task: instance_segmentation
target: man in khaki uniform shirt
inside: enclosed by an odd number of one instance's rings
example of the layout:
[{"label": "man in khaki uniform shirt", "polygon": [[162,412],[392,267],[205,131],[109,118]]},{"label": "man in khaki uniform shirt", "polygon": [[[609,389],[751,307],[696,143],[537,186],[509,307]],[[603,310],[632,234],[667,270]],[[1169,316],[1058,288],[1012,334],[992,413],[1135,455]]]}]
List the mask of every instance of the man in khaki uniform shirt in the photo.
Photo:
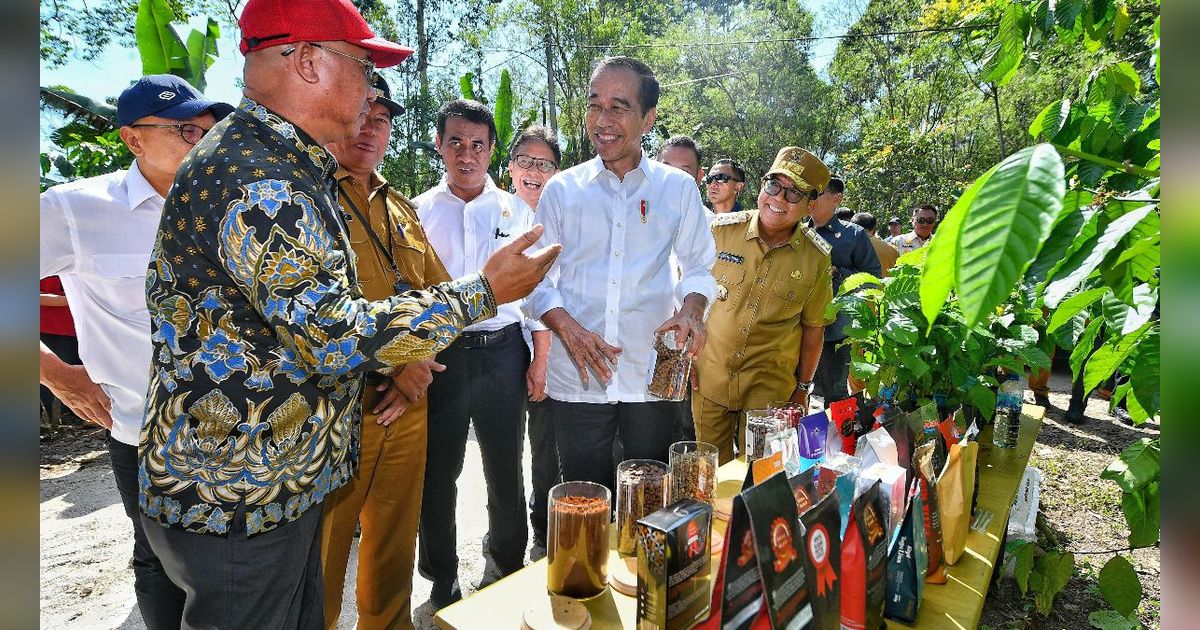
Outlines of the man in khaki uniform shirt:
[{"label": "man in khaki uniform shirt", "polygon": [[734,434],[744,425],[744,411],[789,399],[807,406],[812,380],[822,349],[825,310],[832,298],[830,246],[811,229],[801,224],[809,205],[831,179],[827,167],[811,153],[795,146],[782,149],[763,181],[757,202],[758,210],[719,215],[711,226],[717,246],[717,260],[712,270],[719,289],[708,318],[709,339],[695,365],[696,389],[692,404],[697,439],[717,445],[721,464],[732,459]]},{"label": "man in khaki uniform shirt", "polygon": [[[386,392],[380,392],[381,380],[369,377],[363,401],[360,459],[352,480],[326,500],[322,520],[321,544],[326,628],[335,628],[340,614],[347,563],[356,524],[361,522],[357,583],[358,628],[412,628],[410,598],[426,456],[427,400],[423,393],[440,365],[429,360],[407,366],[393,377]],[[382,160],[391,134],[391,119],[405,110],[389,98],[387,84],[378,76],[374,85],[383,94],[375,99],[357,137],[327,147],[342,165],[335,176],[339,186],[339,200],[348,222],[361,290],[367,299],[379,301],[409,288],[420,290],[451,279],[418,222],[414,206],[374,170]]]}]

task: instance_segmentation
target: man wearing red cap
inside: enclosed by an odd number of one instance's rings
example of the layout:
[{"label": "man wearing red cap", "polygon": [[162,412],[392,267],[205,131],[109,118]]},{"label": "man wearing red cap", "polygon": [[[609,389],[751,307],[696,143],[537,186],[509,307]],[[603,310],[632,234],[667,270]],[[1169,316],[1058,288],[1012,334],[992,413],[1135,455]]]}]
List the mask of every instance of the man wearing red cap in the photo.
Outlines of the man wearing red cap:
[{"label": "man wearing red cap", "polygon": [[348,481],[357,464],[361,396],[367,372],[392,376],[397,366],[427,359],[449,345],[466,326],[494,315],[498,306],[530,293],[558,254],[556,245],[529,256],[522,252],[542,235],[536,228],[492,256],[478,273],[374,302],[364,298],[336,188],[337,161],[323,146],[355,136],[375,94],[369,83],[376,67],[399,63],[411,50],[377,38],[348,0],[249,0],[241,16],[245,98],[182,162],[166,202],[145,286],[153,341],[149,394],[138,454],[141,517],[150,543],[171,580],[185,590],[183,628],[322,628],[324,624],[319,525],[325,497]]}]

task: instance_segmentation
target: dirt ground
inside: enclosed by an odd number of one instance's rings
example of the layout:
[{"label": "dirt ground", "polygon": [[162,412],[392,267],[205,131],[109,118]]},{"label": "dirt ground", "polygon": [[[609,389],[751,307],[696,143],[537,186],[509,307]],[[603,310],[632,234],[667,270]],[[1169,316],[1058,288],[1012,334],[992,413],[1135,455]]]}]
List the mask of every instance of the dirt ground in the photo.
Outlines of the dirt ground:
[{"label": "dirt ground", "polygon": [[[55,437],[43,440],[41,451],[40,561],[41,569],[41,627],[46,628],[145,628],[135,602],[129,560],[132,546],[131,528],[116,491],[101,429],[69,424]],[[1076,427],[1060,421],[1069,397],[1068,376],[1055,374],[1051,381],[1051,403],[1030,463],[1044,472],[1039,519],[1057,540],[1057,547],[1076,553],[1076,571],[1048,619],[1037,614],[1030,597],[1021,597],[1013,579],[1002,579],[991,587],[981,623],[982,628],[1089,628],[1087,613],[1106,608],[1096,585],[1099,569],[1112,553],[1087,553],[1126,547],[1127,532],[1119,507],[1119,492],[1115,485],[1097,477],[1120,450],[1140,437],[1158,435],[1158,425],[1148,423],[1135,428],[1116,422],[1107,413],[1107,403],[1093,396],[1087,407],[1088,422]],[[471,435],[458,498],[460,579],[465,596],[473,592],[484,571],[481,547],[487,520],[474,517],[486,499],[478,448]],[[1138,615],[1147,627],[1158,628],[1160,566],[1158,548],[1131,553],[1146,595]],[[432,611],[428,602],[430,583],[418,575],[414,577],[414,620],[418,628],[432,628]],[[353,580],[348,581],[339,628],[355,627]],[[352,552],[350,572],[354,571],[358,546]],[[529,460],[526,446],[525,464],[527,485]],[[1050,545],[1043,534],[1038,542]]]}]

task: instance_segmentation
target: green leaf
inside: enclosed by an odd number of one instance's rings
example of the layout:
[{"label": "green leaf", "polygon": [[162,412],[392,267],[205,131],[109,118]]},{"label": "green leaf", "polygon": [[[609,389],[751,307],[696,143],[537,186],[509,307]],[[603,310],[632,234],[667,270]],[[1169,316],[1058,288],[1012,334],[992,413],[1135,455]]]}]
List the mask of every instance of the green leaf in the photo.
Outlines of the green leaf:
[{"label": "green leaf", "polygon": [[1118,337],[1115,343],[1110,340],[1097,349],[1088,361],[1084,371],[1084,391],[1090,392],[1107,379],[1122,365],[1135,349],[1139,340],[1151,324],[1147,323],[1132,333]]},{"label": "green leaf", "polygon": [[866,380],[875,376],[879,370],[879,366],[868,362],[860,361],[851,361],[850,367],[852,375],[856,378],[862,380]]},{"label": "green leaf", "polygon": [[1040,566],[1041,583],[1036,590],[1035,602],[1039,611],[1044,615],[1048,615],[1052,608],[1055,597],[1065,587],[1074,571],[1074,562],[1073,553],[1048,552],[1037,562]]},{"label": "green leaf", "polygon": [[1070,364],[1072,369],[1073,381],[1078,378],[1082,373],[1084,362],[1093,351],[1096,337],[1101,327],[1104,323],[1103,318],[1095,318],[1086,328],[1071,352],[1070,359]]},{"label": "green leaf", "polygon": [[989,387],[980,384],[976,384],[970,388],[967,392],[968,399],[972,405],[976,407],[986,420],[990,420],[994,414],[996,403],[996,393]]},{"label": "green leaf", "polygon": [[1017,354],[1024,363],[1032,368],[1043,369],[1049,368],[1051,363],[1050,358],[1046,352],[1035,346],[1020,349]]},{"label": "green leaf", "polygon": [[1076,26],[1076,20],[1083,11],[1085,0],[1060,0],[1055,7],[1055,18],[1057,23],[1061,28],[1069,30],[1074,30]]},{"label": "green leaf", "polygon": [[1119,613],[1113,610],[1092,611],[1088,616],[1089,624],[1093,627],[1102,630],[1137,630],[1141,625],[1123,616]]},{"label": "green leaf", "polygon": [[1071,105],[1070,99],[1064,99],[1056,103],[1052,103],[1042,110],[1030,125],[1029,132],[1032,139],[1036,141],[1042,138],[1052,139],[1063,129],[1070,117]]},{"label": "green leaf", "polygon": [[930,367],[928,363],[921,358],[919,349],[908,347],[902,347],[897,349],[897,353],[901,358],[906,369],[911,373],[914,378],[920,378],[929,372]]},{"label": "green leaf", "polygon": [[1133,289],[1133,298],[1134,306],[1131,307],[1122,302],[1118,302],[1115,307],[1120,310],[1119,325],[1112,319],[1114,329],[1119,327],[1122,335],[1127,335],[1142,327],[1152,316],[1158,301],[1158,289],[1146,284],[1141,284]]},{"label": "green leaf", "polygon": [[1024,274],[1053,228],[1053,221],[1060,212],[1065,190],[1062,161],[1055,149],[1047,144],[1039,144],[1022,150],[1005,159],[981,187],[966,211],[958,241],[957,267],[955,277],[960,307],[969,325],[977,323],[993,308],[1008,298],[1015,282]]},{"label": "green leaf", "polygon": [[187,46],[190,74],[186,79],[199,90],[203,91],[206,86],[206,71],[215,61],[219,54],[218,43],[220,36],[219,24],[215,20],[209,18],[204,31],[194,30],[188,35]]},{"label": "green leaf", "polygon": [[167,0],[139,0],[135,26],[135,37],[138,51],[142,61],[142,75],[171,74],[186,78],[191,74],[188,65],[188,51],[172,23],[176,17]]},{"label": "green leaf", "polygon": [[1131,230],[1156,207],[1152,205],[1147,205],[1126,214],[1111,222],[1097,240],[1096,244],[1074,268],[1064,267],[1055,272],[1055,277],[1047,286],[1044,293],[1045,303],[1052,308],[1056,307],[1066,295],[1075,289],[1091,273]]},{"label": "green leaf", "polygon": [[954,283],[954,274],[946,271],[956,269],[958,264],[958,242],[963,223],[969,208],[973,203],[979,192],[1001,165],[996,165],[979,177],[963,194],[942,220],[936,237],[927,245],[918,251],[924,250],[926,259],[921,271],[920,294],[922,312],[929,323],[928,329],[932,329],[933,323],[949,296]]},{"label": "green leaf", "polygon": [[1115,481],[1124,493],[1135,493],[1150,483],[1159,479],[1161,474],[1161,458],[1159,441],[1148,438],[1142,438],[1128,447],[1101,473],[1100,478]]},{"label": "green leaf", "polygon": [[1158,412],[1160,404],[1160,329],[1156,326],[1149,330],[1138,345],[1135,366],[1130,378],[1133,397],[1149,418]]},{"label": "green leaf", "polygon": [[1160,495],[1159,482],[1155,481],[1148,484],[1139,491],[1131,493],[1124,493],[1122,497],[1122,509],[1126,522],[1130,529],[1130,534],[1128,539],[1130,546],[1135,548],[1152,546],[1160,540]]},{"label": "green leaf", "polygon": [[513,113],[513,93],[510,72],[504,68],[501,72],[494,108],[494,117],[497,133],[497,140],[491,166],[492,171],[498,173],[502,164],[508,160],[508,148],[514,132],[512,121]]},{"label": "green leaf", "polygon": [[1047,333],[1051,333],[1070,320],[1077,314],[1111,291],[1106,287],[1099,287],[1078,293],[1063,301],[1053,313],[1049,323],[1046,328]]},{"label": "green leaf", "polygon": [[1134,613],[1141,601],[1143,594],[1140,582],[1133,566],[1126,558],[1120,555],[1116,555],[1107,561],[1099,573],[1098,585],[1102,595],[1107,603],[1120,614],[1127,617]]},{"label": "green leaf", "polygon": [[1085,239],[1095,234],[1094,224],[1090,233],[1085,233],[1085,227],[1098,213],[1099,209],[1091,205],[1093,197],[1088,191],[1068,190],[1064,196],[1064,205],[1051,233],[1039,254],[1026,273],[1026,281],[1032,285],[1040,284],[1060,266],[1061,266],[1079,238]]},{"label": "green leaf", "polygon": [[1125,35],[1131,22],[1131,16],[1127,6],[1122,3],[1117,6],[1113,21],[1112,32],[1112,39],[1113,43],[1119,42]]},{"label": "green leaf", "polygon": [[1016,579],[1020,590],[1023,595],[1027,593],[1029,585],[1029,579],[1033,569],[1034,563],[1034,554],[1036,547],[1035,543],[1026,542],[1017,549],[1014,575]]},{"label": "green leaf", "polygon": [[473,86],[474,74],[469,71],[460,77],[459,82],[460,92],[463,98],[469,100],[478,100],[476,97]]},{"label": "green leaf", "polygon": [[1105,18],[1102,8],[1097,5],[1106,4],[1103,0],[1093,0],[1093,10],[1084,10],[1083,15],[1083,29],[1085,49],[1091,52],[1096,52],[1101,46],[1111,26],[1111,22]]},{"label": "green leaf", "polygon": [[893,311],[884,326],[883,334],[901,344],[906,345],[912,345],[917,343],[919,332],[917,325],[909,317],[898,311]]},{"label": "green leaf", "polygon": [[845,279],[842,283],[839,290],[839,296],[850,293],[862,286],[867,284],[882,286],[881,280],[869,272],[860,272],[852,275]]},{"label": "green leaf", "polygon": [[981,80],[1003,86],[1014,76],[1024,56],[1026,39],[1029,27],[1029,17],[1023,5],[1011,2],[1006,8],[995,39],[990,43],[985,56]]}]

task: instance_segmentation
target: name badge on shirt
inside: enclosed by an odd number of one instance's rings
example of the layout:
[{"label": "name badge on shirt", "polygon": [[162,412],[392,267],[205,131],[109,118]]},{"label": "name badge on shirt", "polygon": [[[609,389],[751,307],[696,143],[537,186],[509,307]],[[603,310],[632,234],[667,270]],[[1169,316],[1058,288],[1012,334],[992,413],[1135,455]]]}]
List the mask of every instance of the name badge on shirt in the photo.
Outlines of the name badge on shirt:
[{"label": "name badge on shirt", "polygon": [[722,251],[717,254],[717,259],[740,265],[744,263],[744,257],[728,252]]}]

